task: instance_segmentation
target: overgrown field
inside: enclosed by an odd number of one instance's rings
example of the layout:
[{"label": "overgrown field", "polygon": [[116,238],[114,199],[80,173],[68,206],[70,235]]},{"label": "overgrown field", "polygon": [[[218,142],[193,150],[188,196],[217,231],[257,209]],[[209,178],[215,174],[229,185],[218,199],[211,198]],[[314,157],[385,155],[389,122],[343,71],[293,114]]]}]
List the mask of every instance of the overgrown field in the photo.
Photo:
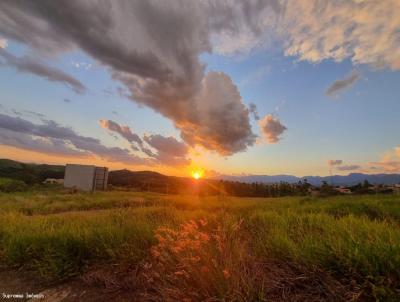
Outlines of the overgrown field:
[{"label": "overgrown field", "polygon": [[236,198],[224,196],[208,197],[164,195],[145,193],[121,192],[106,192],[91,194],[69,194],[62,190],[0,194],[0,266],[37,271],[43,280],[59,280],[81,275],[85,280],[108,283],[128,282],[143,300],[218,301],[281,301],[365,300],[396,301],[400,299],[400,195],[344,196],[325,198],[298,197],[282,198]]}]

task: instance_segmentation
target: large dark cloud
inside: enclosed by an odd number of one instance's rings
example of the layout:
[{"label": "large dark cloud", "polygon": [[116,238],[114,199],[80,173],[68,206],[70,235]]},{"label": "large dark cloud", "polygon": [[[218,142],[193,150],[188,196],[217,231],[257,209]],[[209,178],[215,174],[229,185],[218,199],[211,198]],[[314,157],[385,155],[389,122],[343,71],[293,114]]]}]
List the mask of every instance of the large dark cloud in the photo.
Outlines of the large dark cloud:
[{"label": "large dark cloud", "polygon": [[136,102],[150,107],[170,119],[181,132],[182,137],[189,145],[199,145],[226,155],[244,150],[255,141],[249,122],[249,114],[236,87],[227,75],[220,73],[205,74],[203,65],[198,58],[203,53],[212,51],[211,41],[215,34],[236,31],[235,27],[244,25],[251,31],[258,30],[256,21],[241,17],[239,25],[231,16],[244,16],[266,8],[271,1],[253,1],[249,4],[236,6],[229,2],[188,1],[184,0],[165,1],[49,1],[5,1],[0,2],[0,31],[6,38],[16,40],[27,44],[38,53],[45,55],[56,55],[76,49],[81,49],[98,61],[108,67],[113,77],[125,84],[130,93],[129,97]]},{"label": "large dark cloud", "polygon": [[47,64],[42,63],[36,59],[29,57],[16,57],[4,50],[0,48],[0,58],[2,58],[4,62],[0,61],[0,65],[3,65],[15,68],[17,71],[22,72],[30,73],[46,79],[53,82],[58,82],[66,85],[72,88],[75,92],[80,93],[84,93],[86,90],[85,86],[78,80],[70,75],[60,70],[46,65]]},{"label": "large dark cloud", "polygon": [[54,154],[71,155],[95,155],[105,160],[113,162],[119,162],[127,164],[145,164],[150,166],[153,162],[130,153],[128,150],[116,147],[109,147],[105,146],[97,139],[80,135],[70,128],[64,127],[54,121],[48,120],[44,120],[42,124],[37,124],[19,117],[15,117],[3,114],[0,114],[0,144],[23,148],[35,151]]},{"label": "large dark cloud", "polygon": [[350,88],[351,87],[356,83],[359,78],[359,74],[357,72],[353,72],[345,78],[334,81],[327,89],[325,93],[329,96],[333,96],[339,93],[340,92]]}]

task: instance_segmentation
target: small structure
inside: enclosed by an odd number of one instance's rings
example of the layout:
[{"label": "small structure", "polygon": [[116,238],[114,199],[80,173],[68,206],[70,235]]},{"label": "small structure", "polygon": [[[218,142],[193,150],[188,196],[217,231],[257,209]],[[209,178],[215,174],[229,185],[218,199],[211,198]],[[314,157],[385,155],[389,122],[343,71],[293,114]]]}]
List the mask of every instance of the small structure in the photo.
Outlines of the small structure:
[{"label": "small structure", "polygon": [[395,185],[390,185],[384,186],[385,192],[390,192],[396,194],[400,194],[400,184],[393,184]]},{"label": "small structure", "polygon": [[64,179],[63,179],[48,178],[42,182],[44,183],[42,184],[62,184],[64,183]]},{"label": "small structure", "polygon": [[347,188],[340,186],[342,187],[338,187],[334,188],[335,191],[340,193],[343,194],[350,194],[353,192],[348,188]]},{"label": "small structure", "polygon": [[97,167],[93,165],[85,165],[67,164],[66,166],[64,180],[64,187],[69,188],[76,188],[85,191],[107,190],[108,174],[108,168],[104,167]]}]

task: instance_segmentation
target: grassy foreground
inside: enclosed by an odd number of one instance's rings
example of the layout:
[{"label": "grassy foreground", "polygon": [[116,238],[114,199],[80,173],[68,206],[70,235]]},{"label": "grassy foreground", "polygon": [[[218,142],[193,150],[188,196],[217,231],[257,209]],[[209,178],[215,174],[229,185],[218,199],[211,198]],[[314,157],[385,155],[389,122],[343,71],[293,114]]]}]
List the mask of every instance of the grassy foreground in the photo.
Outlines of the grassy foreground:
[{"label": "grassy foreground", "polygon": [[366,300],[395,301],[400,299],[400,195],[344,196],[325,198],[297,197],[266,199],[259,198],[207,197],[180,196],[125,192],[107,192],[91,194],[68,194],[62,191],[49,191],[0,194],[0,265],[37,271],[44,280],[58,280],[88,273],[96,265],[109,264],[135,268],[135,283],[140,284],[140,291],[147,299],[196,301],[201,300],[270,301],[283,296],[275,290],[284,287],[291,290],[287,295],[308,301],[307,294],[317,296],[322,300],[337,296],[339,300]]}]

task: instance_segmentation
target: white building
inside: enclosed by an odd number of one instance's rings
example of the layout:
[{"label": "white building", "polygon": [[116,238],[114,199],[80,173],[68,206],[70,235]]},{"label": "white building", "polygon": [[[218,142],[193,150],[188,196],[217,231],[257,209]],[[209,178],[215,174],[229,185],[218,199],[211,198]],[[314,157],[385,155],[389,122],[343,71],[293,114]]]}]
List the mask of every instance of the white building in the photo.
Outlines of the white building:
[{"label": "white building", "polygon": [[45,184],[62,184],[64,183],[64,179],[56,179],[52,178],[48,178],[44,181],[42,182]]},{"label": "white building", "polygon": [[64,180],[64,187],[69,188],[76,188],[85,191],[107,190],[108,174],[108,168],[104,167],[97,167],[93,165],[85,165],[67,164],[66,166]]}]

